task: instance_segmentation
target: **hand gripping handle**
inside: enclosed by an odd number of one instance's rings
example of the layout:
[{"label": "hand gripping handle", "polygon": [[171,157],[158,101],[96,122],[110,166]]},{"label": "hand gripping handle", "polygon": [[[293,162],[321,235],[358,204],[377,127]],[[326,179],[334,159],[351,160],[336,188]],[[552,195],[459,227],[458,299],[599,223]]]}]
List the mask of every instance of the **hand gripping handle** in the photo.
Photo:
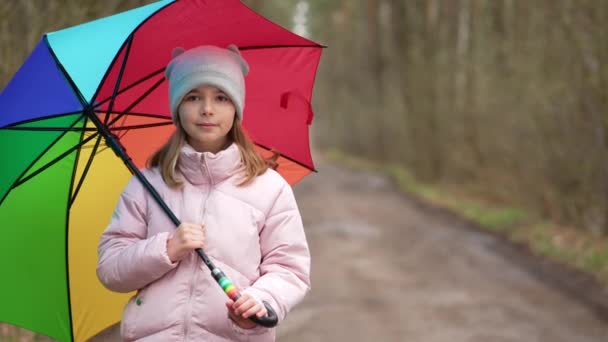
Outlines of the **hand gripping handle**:
[{"label": "hand gripping handle", "polygon": [[[213,277],[222,288],[229,298],[233,300],[233,301],[237,301],[241,296],[239,291],[234,285],[219,268],[215,267],[211,272]],[[278,322],[278,318],[274,310],[267,301],[262,301],[265,307],[267,312],[266,316],[260,318],[255,315],[248,318],[259,325],[270,328],[276,326]]]},{"label": "hand gripping handle", "polygon": [[250,319],[251,320],[257,324],[264,327],[271,328],[276,326],[278,322],[278,318],[275,311],[273,309],[268,302],[264,301],[263,302],[267,312],[266,316],[260,318],[255,315],[251,316]]}]

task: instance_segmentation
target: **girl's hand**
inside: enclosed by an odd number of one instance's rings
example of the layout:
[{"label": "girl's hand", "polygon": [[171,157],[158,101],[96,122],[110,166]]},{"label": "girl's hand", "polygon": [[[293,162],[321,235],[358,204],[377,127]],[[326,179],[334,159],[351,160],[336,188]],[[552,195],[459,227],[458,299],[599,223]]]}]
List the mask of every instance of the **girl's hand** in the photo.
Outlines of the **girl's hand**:
[{"label": "girl's hand", "polygon": [[257,302],[254,298],[247,294],[242,294],[240,298],[236,302],[229,300],[226,302],[229,318],[235,322],[240,327],[244,329],[253,329],[257,324],[247,318],[256,315],[261,318],[267,314],[266,308],[261,304]]},{"label": "girl's hand", "polygon": [[188,255],[197,248],[204,248],[205,236],[203,226],[199,224],[182,223],[177,228],[172,238],[167,241],[167,254],[172,262],[176,262]]}]

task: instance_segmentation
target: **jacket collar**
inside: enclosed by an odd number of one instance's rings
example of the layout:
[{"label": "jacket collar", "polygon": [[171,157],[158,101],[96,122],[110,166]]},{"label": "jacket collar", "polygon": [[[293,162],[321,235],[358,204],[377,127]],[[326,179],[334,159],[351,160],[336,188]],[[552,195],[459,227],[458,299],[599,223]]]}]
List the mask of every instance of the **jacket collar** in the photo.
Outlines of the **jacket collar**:
[{"label": "jacket collar", "polygon": [[187,181],[195,185],[202,184],[208,184],[215,185],[238,173],[242,170],[242,164],[240,152],[238,146],[234,143],[225,149],[215,154],[210,152],[198,152],[187,143],[181,148],[178,164],[178,168]]}]

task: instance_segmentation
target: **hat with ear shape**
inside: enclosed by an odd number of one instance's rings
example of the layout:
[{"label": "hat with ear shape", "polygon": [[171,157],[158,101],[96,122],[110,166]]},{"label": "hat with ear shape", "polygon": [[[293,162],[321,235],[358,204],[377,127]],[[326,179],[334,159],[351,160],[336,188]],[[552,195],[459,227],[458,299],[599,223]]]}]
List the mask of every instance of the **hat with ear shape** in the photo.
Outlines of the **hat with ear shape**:
[{"label": "hat with ear shape", "polygon": [[175,48],[172,53],[172,59],[166,67],[165,76],[169,83],[169,99],[171,112],[174,123],[178,121],[178,108],[185,95],[193,89],[205,85],[217,87],[228,96],[236,107],[236,116],[242,121],[245,98],[245,85],[244,76],[249,72],[249,67],[236,46],[232,44],[225,48],[209,45],[203,45],[187,50],[180,48]]}]

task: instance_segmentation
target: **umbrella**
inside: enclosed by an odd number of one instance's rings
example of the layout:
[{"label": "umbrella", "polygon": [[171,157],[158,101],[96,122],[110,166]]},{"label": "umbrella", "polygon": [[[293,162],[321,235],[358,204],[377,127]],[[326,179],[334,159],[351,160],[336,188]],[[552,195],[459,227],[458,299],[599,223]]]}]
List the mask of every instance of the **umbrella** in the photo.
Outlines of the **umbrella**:
[{"label": "umbrella", "polygon": [[[84,341],[119,320],[125,303],[132,294],[119,294],[108,291],[98,282],[95,272],[97,258],[96,249],[99,237],[107,225],[118,196],[133,173],[139,177],[138,168],[144,167],[146,158],[163,143],[172,131],[164,69],[175,47],[189,48],[202,44],[225,46],[232,43],[238,46],[252,68],[246,79],[247,94],[244,126],[263,155],[272,155],[271,149],[280,153],[278,170],[292,185],[314,170],[309,145],[308,129],[313,115],[310,104],[314,80],[322,48],[319,44],[294,34],[257,14],[237,0],[164,0],[112,16],[44,35],[39,43],[0,95],[0,219],[3,237],[0,243],[0,264],[3,276],[0,289],[0,320],[49,336],[60,341]],[[213,275],[231,297],[237,293],[215,268]],[[167,210],[174,223],[180,222]],[[271,319],[261,323],[273,325]]]}]

